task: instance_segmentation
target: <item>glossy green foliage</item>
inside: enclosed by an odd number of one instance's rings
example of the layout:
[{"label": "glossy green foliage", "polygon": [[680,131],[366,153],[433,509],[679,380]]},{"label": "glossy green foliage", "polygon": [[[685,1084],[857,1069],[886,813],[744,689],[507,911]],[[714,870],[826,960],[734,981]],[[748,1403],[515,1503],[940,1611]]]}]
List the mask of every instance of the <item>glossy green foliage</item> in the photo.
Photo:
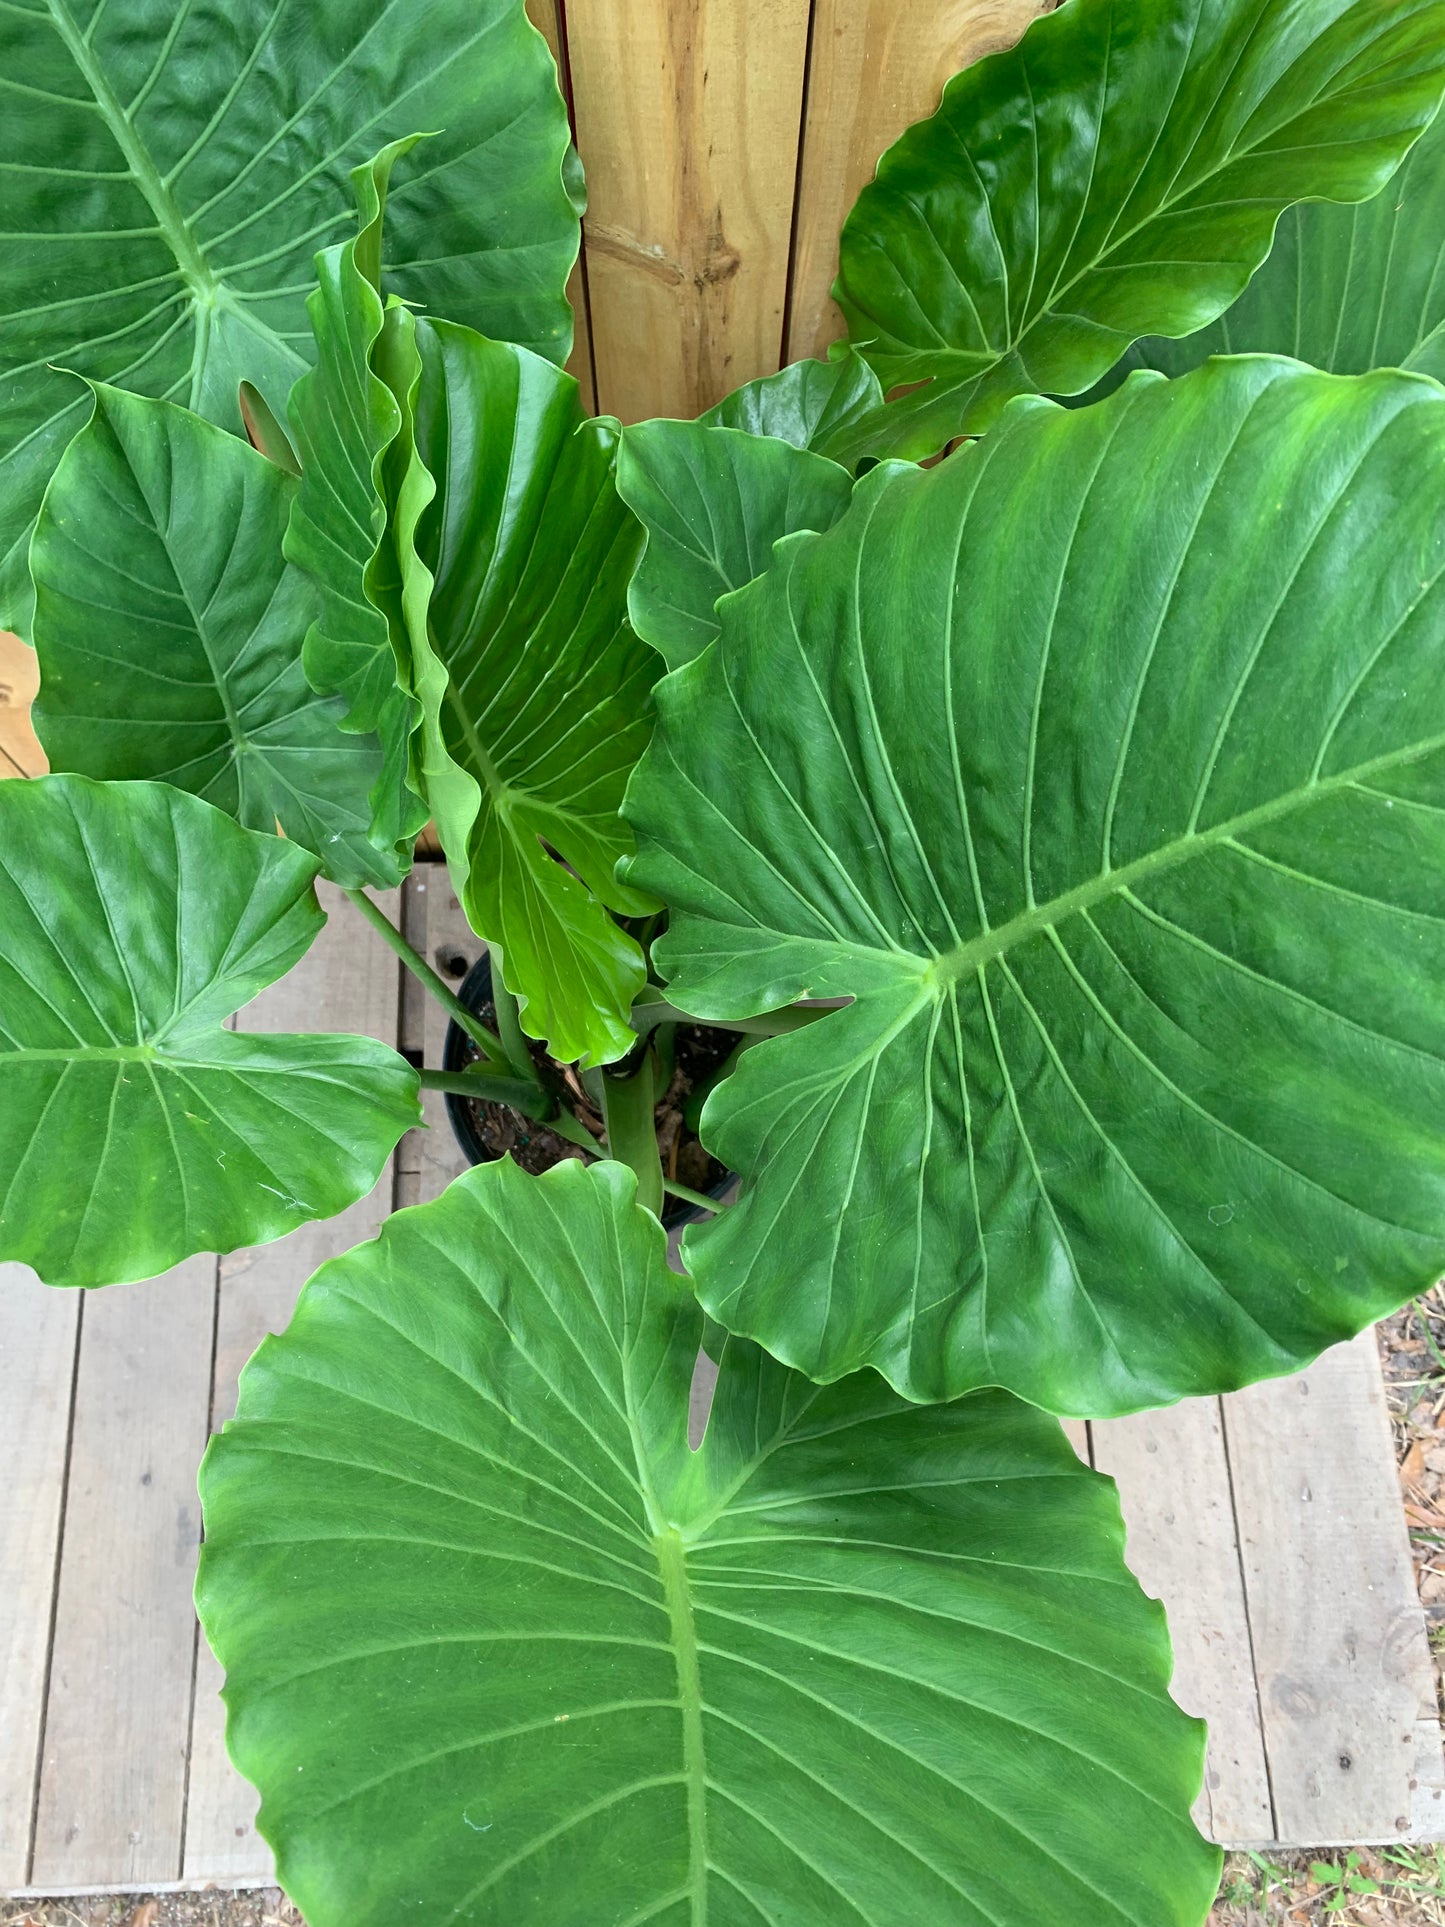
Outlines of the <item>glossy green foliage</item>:
[{"label": "glossy green foliage", "polygon": [[1269,258],[1232,308],[1213,325],[1179,342],[1154,338],[1136,344],[1117,371],[1116,380],[1137,366],[1151,366],[1176,376],[1216,353],[1263,352],[1286,354],[1335,373],[1361,373],[1379,367],[1399,367],[1445,380],[1445,114],[1439,114],[1385,188],[1368,203],[1346,208],[1317,204],[1293,208],[1282,217]]},{"label": "glossy green foliage", "polygon": [[998,1382],[1059,1413],[1120,1412],[1291,1370],[1423,1288],[1445,1263],[1445,930],[1438,899],[1445,854],[1445,391],[1413,376],[1337,379],[1264,358],[1214,362],[1175,383],[1142,375],[1095,409],[1019,401],[989,437],[929,472],[888,468],[866,478],[831,534],[791,539],[766,577],[724,603],[721,642],[659,687],[660,730],[628,796],[642,851],[633,872],[673,908],[655,957],[681,1007],[723,1021],[807,996],[854,998],[838,1015],[752,1049],[703,1112],[704,1140],[745,1179],[741,1204],[690,1235],[689,1264],[710,1313],[823,1380],[871,1363],[910,1397],[937,1398]]},{"label": "glossy green foliage", "polygon": [[952,436],[986,430],[1010,396],[1031,391],[1068,395],[1088,389],[1140,335],[1187,335],[1227,309],[1266,255],[1280,210],[1302,197],[1359,202],[1379,189],[1435,111],[1445,82],[1445,0],[1072,0],[1034,23],[1015,49],[990,57],[951,80],[937,114],[909,130],[887,154],[844,225],[836,297],[884,388],[927,382],[859,425],[846,453],[929,455]]},{"label": "glossy green foliage", "polygon": [[805,360],[791,364],[776,374],[758,379],[734,391],[698,418],[704,425],[734,428],[753,435],[777,437],[796,446],[828,454],[835,443],[845,441],[859,422],[867,418],[883,401],[882,388],[867,361],[853,349],[840,346],[830,361]]},{"label": "glossy green foliage", "polygon": [[921,1921],[959,1927],[1200,1927],[1219,1866],[1188,1820],[1202,1765],[1202,1731],[1168,1700],[1169,1650],[1161,1613],[1128,1576],[1114,1488],[1081,1465],[1053,1421],[1000,1392],[929,1411],[908,1406],[869,1375],[821,1390],[745,1342],[729,1341],[702,1450],[687,1450],[688,1390],[704,1320],[622,1167],[566,1164],[535,1180],[505,1163],[470,1171],[437,1202],[393,1217],[379,1240],[325,1266],[307,1287],[287,1335],[268,1340],[243,1376],[238,1417],[211,1446],[201,1475],[207,1529],[197,1598],[207,1632],[226,1667],[230,1747],[263,1794],[260,1824],[311,1927],[386,1927],[412,1913],[461,1927],[657,1922],[660,1927],[822,1927]]},{"label": "glossy green foliage", "polygon": [[[642,951],[611,914],[641,914],[654,907],[649,897],[614,880],[615,864],[633,845],[619,809],[624,787],[651,730],[649,690],[659,664],[627,625],[627,588],[643,535],[615,488],[617,424],[584,419],[574,381],[537,356],[447,323],[417,320],[413,426],[417,453],[435,488],[415,527],[415,562],[431,585],[425,635],[411,628],[418,686],[425,688],[427,789],[456,887],[475,931],[500,949],[505,982],[519,996],[523,1026],[560,1060],[595,1064],[619,1058],[636,1043],[627,1014],[645,979]],[[427,675],[428,652],[446,673]]]},{"label": "glossy green foliage", "polygon": [[97,784],[79,776],[0,784],[0,1256],[28,1262],[51,1284],[95,1285],[151,1276],[193,1253],[273,1240],[308,1220],[334,1214],[371,1189],[401,1133],[418,1120],[415,1072],[384,1044],[351,1036],[248,1035],[224,1028],[225,1020],[302,956],[324,921],[313,891],[316,861],[300,848],[244,829],[209,804],[162,784]]},{"label": "glossy green foliage", "polygon": [[647,545],[628,592],[628,607],[633,628],[675,669],[696,657],[719,632],[715,604],[724,595],[745,585],[770,565],[773,543],[790,532],[829,529],[848,504],[853,484],[849,472],[823,456],[775,437],[697,422],[658,420],[625,429],[618,467],[618,491],[646,530]]},{"label": "glossy green foliage", "polygon": [[296,481],[240,440],[173,405],[98,386],[91,421],[66,450],[45,498],[30,554],[36,589],[35,639],[44,678],[34,716],[51,768],[106,779],[156,778],[204,797],[255,830],[281,830],[320,858],[325,873],[346,885],[395,883],[400,873],[392,850],[372,844],[369,795],[381,772],[377,739],[340,733],[341,703],[316,696],[302,671],[301,644],[314,611],[310,587],[281,552]]},{"label": "glossy green foliage", "polygon": [[303,308],[315,249],[347,228],[346,172],[384,142],[419,127],[441,130],[395,202],[388,263],[403,294],[563,360],[572,334],[563,288],[579,240],[576,203],[563,177],[570,132],[548,52],[518,0],[433,0],[425,8],[364,0],[190,0],[51,0],[7,9],[0,137],[0,227],[6,231],[7,298],[0,329],[0,623],[25,627],[30,611],[25,549],[45,482],[85,409],[57,366],[184,404],[239,432],[238,382],[251,379],[278,414],[312,353]]},{"label": "glossy green foliage", "polygon": [[318,612],[305,637],[302,662],[313,689],[340,698],[347,732],[377,738],[381,754],[372,803],[376,839],[389,845],[402,872],[428,813],[414,767],[413,740],[421,718],[401,611],[390,589],[396,577],[383,472],[388,452],[403,430],[400,405],[373,365],[384,323],[380,286],[383,213],[393,166],[416,144],[407,136],[352,173],[359,218],[357,235],[316,256],[317,286],[307,304],[316,344],[316,365],[297,382],[289,405],[303,477],[292,502],[285,554],[312,585]]}]

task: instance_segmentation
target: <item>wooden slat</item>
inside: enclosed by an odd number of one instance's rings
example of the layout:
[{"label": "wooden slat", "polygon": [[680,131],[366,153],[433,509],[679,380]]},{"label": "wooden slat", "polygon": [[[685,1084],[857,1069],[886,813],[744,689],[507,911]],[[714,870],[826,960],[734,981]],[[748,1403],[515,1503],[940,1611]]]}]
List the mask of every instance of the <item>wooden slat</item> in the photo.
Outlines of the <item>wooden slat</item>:
[{"label": "wooden slat", "polygon": [[[484,946],[471,930],[443,866],[431,866],[429,874],[414,876],[409,887],[420,895],[425,917],[425,956],[452,989],[459,989],[464,973],[481,954]],[[439,1195],[469,1164],[456,1142],[447,1115],[444,1096],[428,1090],[422,1094],[426,1129],[418,1135],[414,1202],[424,1203]],[[448,1015],[434,998],[426,997],[423,1027],[423,1045],[426,1066],[440,1069]]]},{"label": "wooden slat", "polygon": [[1438,1724],[1431,1663],[1401,1506],[1375,1334],[1329,1352],[1304,1374],[1249,1388],[1225,1401],[1224,1411],[1278,1839],[1315,1845],[1358,1844],[1408,1836],[1420,1818],[1413,1809],[1420,1724]]},{"label": "wooden slat", "polygon": [[31,725],[30,705],[38,689],[38,664],[33,650],[14,636],[0,631],[0,778],[43,774],[48,765]]},{"label": "wooden slat", "polygon": [[739,384],[779,366],[808,34],[808,0],[566,0],[565,19],[577,138],[590,181],[585,243],[599,408],[630,421],[658,414],[693,416]]},{"label": "wooden slat", "polygon": [[179,1871],[193,1666],[192,1582],[201,1525],[194,1477],[207,1433],[217,1261],[200,1256],[158,1279],[86,1293],[32,1874],[33,1885],[55,1887],[175,1879]]},{"label": "wooden slat", "polygon": [[[306,1225],[279,1241],[221,1259],[211,1423],[215,1430],[233,1415],[239,1372],[265,1336],[286,1327],[302,1284],[323,1261],[375,1236],[391,1208],[393,1179],[390,1164],[372,1193],[335,1218]],[[238,1015],[238,1028],[257,1032],[344,1031],[397,1042],[400,966],[395,954],[333,887],[318,885],[329,923],[300,964]],[[183,1876],[187,1880],[269,1878],[270,1852],[255,1830],[256,1794],[231,1765],[225,1750],[220,1668],[201,1637],[198,1646]],[[400,915],[400,890],[375,898],[393,922]]]},{"label": "wooden slat", "polygon": [[[596,413],[596,388],[582,264],[580,259],[568,280],[567,296],[575,318],[574,347],[565,367],[579,382],[584,408]],[[558,68],[559,84],[571,110],[571,91],[565,40],[559,15],[558,0],[526,0],[526,10],[533,24],[544,34]]]},{"label": "wooden slat", "polygon": [[1201,1398],[1167,1410],[1092,1425],[1094,1464],[1117,1480],[1128,1532],[1127,1560],[1147,1592],[1165,1602],[1177,1660],[1172,1695],[1186,1711],[1210,1722],[1209,1747],[1204,1789],[1195,1815],[1201,1828],[1222,1844],[1256,1843],[1274,1838],[1269,1786],[1219,1401]]},{"label": "wooden slat", "polygon": [[829,293],[837,273],[838,239],[844,219],[886,148],[912,123],[936,109],[946,80],[957,70],[988,53],[1013,44],[1033,18],[1052,7],[1056,0],[918,0],[906,7],[897,0],[816,0],[806,125],[799,185],[797,235],[786,359],[793,360],[820,353],[844,330]]},{"label": "wooden slat", "polygon": [[61,1515],[81,1293],[44,1286],[26,1266],[0,1263],[0,1571],[0,1891],[26,1883]]}]

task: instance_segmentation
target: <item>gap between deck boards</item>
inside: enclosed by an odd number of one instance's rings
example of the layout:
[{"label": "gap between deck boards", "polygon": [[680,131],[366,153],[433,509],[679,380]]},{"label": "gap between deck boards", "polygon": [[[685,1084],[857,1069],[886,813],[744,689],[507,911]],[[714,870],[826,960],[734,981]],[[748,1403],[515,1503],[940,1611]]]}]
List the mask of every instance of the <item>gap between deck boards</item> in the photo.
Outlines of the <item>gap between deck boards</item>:
[{"label": "gap between deck boards", "polygon": [[[255,1826],[255,1796],[225,1759],[218,1670],[196,1628],[189,1596],[200,1530],[194,1476],[207,1433],[232,1411],[238,1370],[266,1332],[284,1326],[301,1283],[322,1259],[374,1234],[389,1208],[434,1197],[462,1167],[439,1095],[424,1094],[427,1130],[407,1134],[376,1191],[340,1217],[254,1251],[189,1261],[159,1281],[83,1294],[44,1290],[18,1265],[0,1273],[0,1894],[150,1891],[179,1885],[264,1886],[275,1876]],[[1175,1697],[1212,1725],[1200,1824],[1226,1845],[1324,1846],[1445,1837],[1445,1773],[1430,1654],[1413,1576],[1374,1338],[1368,1333],[1299,1376],[1138,1418],[1069,1428],[1082,1452],[1118,1481],[1129,1527],[1128,1558],[1148,1591],[1168,1601],[1177,1658]],[[304,964],[240,1016],[245,1029],[351,1029],[419,1050],[438,1064],[445,1019],[332,891],[332,920]],[[450,982],[480,953],[440,866],[426,865],[385,905]]]}]

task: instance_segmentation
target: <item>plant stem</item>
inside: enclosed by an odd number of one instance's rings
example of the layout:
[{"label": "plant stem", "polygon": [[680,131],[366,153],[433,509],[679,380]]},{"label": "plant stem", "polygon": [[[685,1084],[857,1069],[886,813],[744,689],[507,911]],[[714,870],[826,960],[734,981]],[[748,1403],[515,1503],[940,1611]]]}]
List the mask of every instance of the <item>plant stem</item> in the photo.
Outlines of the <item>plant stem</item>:
[{"label": "plant stem", "polygon": [[624,1078],[605,1071],[603,1075],[604,1112],[609,1156],[631,1167],[638,1179],[637,1202],[661,1217],[664,1185],[655,1124],[653,1075],[650,1052],[637,1073]]},{"label": "plant stem", "polygon": [[501,1046],[514,1074],[541,1083],[521,1024],[517,999],[504,982],[502,952],[495,946],[490,946],[492,998]]},{"label": "plant stem", "polygon": [[423,1087],[505,1105],[595,1156],[602,1156],[602,1147],[587,1127],[541,1086],[479,1071],[452,1073],[422,1069],[418,1074]]},{"label": "plant stem", "polygon": [[711,1213],[718,1213],[730,1207],[728,1203],[717,1199],[670,1179],[664,1177],[663,1186],[667,1193]]},{"label": "plant stem", "polygon": [[643,1034],[661,1023],[701,1024],[705,1027],[724,1029],[755,1036],[777,1036],[797,1031],[833,1013],[839,1006],[806,1007],[792,1006],[776,1012],[751,1018],[712,1020],[697,1018],[663,1001],[652,1001],[634,1005],[630,1014],[633,1028]]},{"label": "plant stem", "polygon": [[552,1101],[539,1085],[484,1071],[451,1072],[423,1069],[417,1072],[423,1088],[473,1097],[479,1101],[506,1105],[551,1128],[555,1128],[555,1119],[542,1114]]},{"label": "plant stem", "polygon": [[508,1067],[509,1059],[500,1039],[486,1028],[463,1004],[368,896],[361,889],[349,889],[344,893],[385,940],[409,970],[442,1005],[482,1052],[487,1069]]}]

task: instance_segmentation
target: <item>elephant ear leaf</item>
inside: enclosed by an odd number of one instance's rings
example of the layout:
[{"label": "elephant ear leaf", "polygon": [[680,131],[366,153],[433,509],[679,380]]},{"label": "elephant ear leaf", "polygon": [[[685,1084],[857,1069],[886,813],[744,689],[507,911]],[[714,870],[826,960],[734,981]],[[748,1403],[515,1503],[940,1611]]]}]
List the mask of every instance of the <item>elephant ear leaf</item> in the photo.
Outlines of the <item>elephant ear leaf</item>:
[{"label": "elephant ear leaf", "polygon": [[697,656],[718,633],[717,603],[722,596],[747,584],[771,564],[773,543],[791,532],[829,529],[849,503],[853,480],[847,471],[825,457],[771,436],[695,422],[656,420],[625,429],[618,465],[618,491],[646,530],[646,548],[630,587],[628,606],[633,627],[675,669]]},{"label": "elephant ear leaf", "polygon": [[157,779],[201,795],[254,829],[282,832],[320,857],[325,874],[346,886],[395,884],[404,867],[394,846],[374,844],[371,795],[382,774],[379,739],[339,730],[341,702],[316,696],[302,670],[301,645],[315,610],[311,587],[281,549],[296,487],[294,479],[239,439],[176,406],[98,385],[92,419],[66,451],[47,491],[30,551],[36,591],[35,641],[43,676],[35,723],[53,769],[105,779]]},{"label": "elephant ear leaf", "polygon": [[584,417],[574,381],[538,356],[451,324],[397,316],[397,361],[412,355],[410,411],[417,455],[432,483],[414,530],[415,555],[402,558],[403,581],[423,578],[430,594],[426,622],[418,623],[422,594],[413,593],[410,633],[416,682],[423,695],[426,786],[456,889],[474,930],[499,949],[506,984],[519,998],[523,1027],[563,1061],[608,1062],[633,1048],[628,1012],[645,979],[642,951],[615,918],[652,911],[652,899],[616,880],[615,864],[634,847],[620,808],[625,783],[651,732],[649,693],[659,663],[627,625],[627,590],[643,534],[615,488],[617,425]]},{"label": "elephant ear leaf", "polygon": [[920,1410],[867,1374],[821,1389],[744,1342],[728,1341],[703,1447],[687,1451],[688,1390],[704,1321],[622,1166],[567,1164],[535,1180],[506,1162],[469,1172],[433,1204],[392,1217],[379,1240],[325,1266],[305,1289],[289,1332],[267,1341],[243,1375],[238,1418],[211,1444],[201,1475],[206,1527],[197,1597],[203,1622],[227,1673],[228,1745],[263,1794],[259,1825],[311,1927],[386,1927],[410,1910],[463,1927],[510,1921],[819,1926],[904,1920],[1000,1927],[1201,1927],[1220,1866],[1188,1818],[1202,1769],[1203,1729],[1172,1705],[1164,1617],[1127,1573],[1115,1490],[1077,1461],[1055,1421],[1001,1392]]},{"label": "elephant ear leaf", "polygon": [[1445,113],[1440,113],[1386,187],[1369,202],[1351,207],[1310,204],[1292,208],[1281,219],[1269,258],[1234,305],[1212,325],[1180,341],[1154,337],[1137,344],[1119,367],[1118,378],[1143,365],[1174,376],[1198,365],[1211,354],[1253,352],[1285,354],[1335,373],[1362,373],[1378,367],[1399,367],[1445,381]]},{"label": "elephant ear leaf", "polygon": [[240,434],[239,383],[251,381],[278,419],[312,352],[303,309],[314,250],[346,230],[346,173],[377,147],[417,127],[442,129],[396,202],[387,267],[401,293],[563,361],[572,335],[564,288],[580,234],[567,118],[550,55],[519,0],[432,0],[424,8],[374,0],[225,0],[128,0],[125,6],[54,1],[6,10],[6,110],[0,122],[0,226],[6,233],[6,293],[0,335],[0,625],[26,629],[30,616],[27,540],[47,479],[85,409],[56,367],[183,404]]},{"label": "elephant ear leaf", "polygon": [[317,862],[300,847],[246,830],[209,804],[167,786],[57,775],[0,785],[0,1165],[0,1256],[29,1263],[51,1284],[90,1286],[152,1276],[192,1254],[273,1240],[309,1220],[334,1215],[373,1187],[397,1138],[418,1119],[416,1073],[385,1045],[360,1037],[252,1035],[225,1028],[225,1018],[285,972],[307,948],[324,921],[313,890]]},{"label": "elephant ear leaf", "polygon": [[843,227],[836,295],[855,342],[888,389],[923,383],[857,425],[839,459],[864,453],[926,456],[952,437],[986,430],[1010,396],[1035,391],[1068,396],[1089,389],[1141,335],[1186,336],[1226,310],[1266,256],[1280,211],[1304,197],[1357,203],[1378,191],[1434,114],[1445,82],[1445,0],[1385,6],[1371,0],[1169,0],[1072,0],[1032,24],[1019,43],[954,77],[935,116],[912,127],[884,157]]},{"label": "elephant ear leaf", "polygon": [[382,761],[371,802],[378,835],[406,858],[428,815],[416,769],[413,737],[421,721],[404,621],[393,587],[397,577],[384,476],[387,455],[403,429],[400,405],[373,363],[385,324],[380,284],[383,212],[392,167],[416,142],[411,136],[394,144],[352,175],[359,216],[358,234],[316,256],[317,287],[307,302],[316,342],[316,365],[295,385],[289,410],[303,474],[292,502],[285,542],[286,557],[313,586],[319,612],[305,638],[302,660],[306,676],[317,693],[339,697],[346,731],[378,738]]},{"label": "elephant ear leaf", "polygon": [[834,530],[785,542],[768,574],[724,603],[720,642],[658,687],[659,732],[628,793],[641,851],[632,872],[672,910],[654,958],[682,1009],[723,1023],[807,997],[854,1001],[802,1031],[756,1045],[706,1103],[703,1140],[744,1181],[741,1201],[686,1246],[702,1304],[718,1320],[820,1380],[872,1365],[910,1398],[941,1398],[998,1383],[1058,1413],[1108,1415],[1289,1371],[1420,1291],[1445,1265],[1441,1170],[1445,1100],[1445,680],[1445,390],[1407,374],[1340,379],[1256,357],[1215,361],[1173,383],[1145,374],[1085,411],[1021,398],[990,435],[932,470],[884,469],[864,478]]}]

